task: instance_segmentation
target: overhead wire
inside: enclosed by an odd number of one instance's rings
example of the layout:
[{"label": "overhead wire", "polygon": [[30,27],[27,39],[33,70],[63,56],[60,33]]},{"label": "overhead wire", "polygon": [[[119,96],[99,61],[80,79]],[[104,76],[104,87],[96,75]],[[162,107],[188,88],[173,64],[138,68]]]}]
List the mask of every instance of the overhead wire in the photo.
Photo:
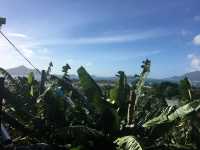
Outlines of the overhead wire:
[{"label": "overhead wire", "polygon": [[39,69],[33,65],[33,63],[21,52],[19,48],[17,48],[17,46],[10,40],[9,39],[0,29],[0,33],[8,42],[20,56],[24,58],[37,72],[41,75],[41,73]]}]

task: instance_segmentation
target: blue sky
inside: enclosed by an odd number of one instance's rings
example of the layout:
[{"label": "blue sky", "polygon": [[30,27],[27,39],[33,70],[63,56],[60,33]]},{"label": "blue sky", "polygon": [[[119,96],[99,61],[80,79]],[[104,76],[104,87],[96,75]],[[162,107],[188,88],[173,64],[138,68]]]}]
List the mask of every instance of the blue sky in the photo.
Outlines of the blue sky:
[{"label": "blue sky", "polygon": [[[91,74],[102,76],[113,76],[119,70],[123,70],[129,75],[139,73],[141,61],[147,58],[152,60],[151,77],[160,78],[176,75],[180,75],[189,71],[200,70],[200,0],[56,0],[0,0],[1,7],[0,10],[0,16],[7,17],[7,24],[2,27],[2,31],[9,37],[38,68],[45,69],[48,65],[49,61],[53,61],[54,66],[53,73],[61,73],[61,68],[65,63],[69,63],[72,68],[71,73],[75,73],[78,67],[84,65]],[[0,67],[9,68],[21,65],[29,66],[6,42],[1,36],[0,39]]]}]

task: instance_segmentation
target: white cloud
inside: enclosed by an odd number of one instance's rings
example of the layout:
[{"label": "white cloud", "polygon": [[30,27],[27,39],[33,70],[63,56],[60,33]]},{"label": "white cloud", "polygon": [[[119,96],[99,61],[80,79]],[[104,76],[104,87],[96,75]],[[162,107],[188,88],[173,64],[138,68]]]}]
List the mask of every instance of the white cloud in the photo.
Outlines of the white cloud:
[{"label": "white cloud", "polygon": [[190,61],[190,66],[192,71],[199,70],[200,70],[200,56],[193,54],[188,54],[187,56]]},{"label": "white cloud", "polygon": [[22,50],[22,52],[26,57],[31,58],[34,54],[33,50],[32,49],[22,48],[21,52]]},{"label": "white cloud", "polygon": [[3,48],[8,47],[9,46],[7,42],[1,41],[1,38],[0,40],[0,47]]},{"label": "white cloud", "polygon": [[146,39],[151,38],[157,36],[156,34],[150,33],[142,33],[140,34],[134,34],[118,35],[110,36],[94,37],[90,37],[92,38],[88,37],[75,39],[67,40],[66,42],[78,44],[93,44],[110,43],[120,43],[133,41]]},{"label": "white cloud", "polygon": [[196,35],[193,39],[193,43],[196,45],[200,45],[200,34]]},{"label": "white cloud", "polygon": [[[125,61],[132,60],[140,58],[148,58],[148,57],[160,54],[162,52],[159,50],[150,50],[148,51],[138,51],[137,53],[137,50],[134,54],[134,56],[132,53],[128,54],[122,54],[117,57],[111,57],[107,55],[106,54],[103,58],[102,56],[102,59],[113,61]],[[121,51],[122,53],[125,51]]]},{"label": "white cloud", "polygon": [[194,20],[196,21],[200,21],[200,16],[194,16]]},{"label": "white cloud", "polygon": [[31,45],[40,46],[44,46],[49,45],[47,46],[56,45],[71,45],[94,44],[102,44],[119,43],[134,42],[136,41],[150,39],[160,37],[169,34],[160,30],[149,30],[151,31],[138,32],[134,33],[130,33],[124,32],[120,34],[113,34],[96,36],[92,37],[88,37],[64,38],[60,38],[44,40],[40,40],[40,42],[31,43],[33,44]]},{"label": "white cloud", "polygon": [[28,38],[28,36],[24,34],[20,33],[7,33],[7,35],[11,37],[24,38]]},{"label": "white cloud", "polygon": [[[104,35],[92,37],[67,38],[41,40],[35,41],[32,37],[24,38],[27,37],[26,35],[14,34],[9,35],[14,37],[16,38],[11,39],[15,44],[21,51],[34,65],[40,69],[44,68],[45,70],[48,65],[50,61],[53,61],[58,58],[54,57],[49,49],[45,48],[54,45],[83,44],[102,44],[130,42],[132,42],[140,40],[144,40],[161,36],[166,35],[166,34],[161,31],[155,30],[151,31],[147,31],[136,33],[131,33],[125,32],[117,34],[113,34],[111,33]],[[11,47],[5,39],[0,38],[0,67],[11,68],[11,67],[15,67],[19,65],[26,65],[26,66],[30,67],[26,61]],[[88,60],[80,61],[76,59],[67,59],[62,62],[64,63],[59,65],[61,66],[67,61],[71,66],[72,64],[72,69],[75,73],[75,70],[73,68],[77,68],[82,65],[89,68],[94,65],[93,62],[89,62]],[[137,56],[131,56],[130,55],[130,59],[133,59],[133,57],[141,57],[158,54],[161,51],[153,50],[155,51],[143,52],[139,53]],[[122,58],[117,58],[121,60],[125,60],[129,59],[129,58],[121,56],[123,57]],[[56,60],[57,62],[55,63],[61,63],[62,61],[62,60]],[[7,34],[9,33],[8,31]],[[1,52],[4,51],[3,53]]]},{"label": "white cloud", "polygon": [[45,48],[38,50],[39,53],[44,54],[48,54],[49,52],[50,51],[46,48]]},{"label": "white cloud", "polygon": [[195,54],[188,54],[187,57],[188,59],[192,59],[194,55]]},{"label": "white cloud", "polygon": [[3,48],[0,47],[0,67],[7,68],[11,68],[15,67],[19,65],[25,65],[25,63],[24,63],[25,61],[23,61],[22,57],[21,57],[14,51],[8,47],[6,49],[5,47]]},{"label": "white cloud", "polygon": [[[21,34],[15,34],[7,32],[8,37],[11,36],[16,38],[12,39],[11,40],[22,53],[36,66],[40,69],[46,69],[46,68],[51,60],[49,50],[42,46],[37,46],[30,44],[36,42],[28,38],[28,41],[26,37],[28,36]],[[26,60],[19,55],[13,48],[4,38],[0,36],[0,67],[6,68],[10,68],[15,67],[20,65],[24,65],[28,67],[31,67]]]},{"label": "white cloud", "polygon": [[86,62],[85,65],[86,67],[90,67],[94,64],[91,62]]}]

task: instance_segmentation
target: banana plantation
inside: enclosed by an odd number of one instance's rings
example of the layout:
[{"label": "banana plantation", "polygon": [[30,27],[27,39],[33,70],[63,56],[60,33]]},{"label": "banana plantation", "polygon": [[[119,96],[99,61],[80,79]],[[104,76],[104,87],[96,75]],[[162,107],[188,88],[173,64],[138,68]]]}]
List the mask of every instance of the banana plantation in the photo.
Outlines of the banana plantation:
[{"label": "banana plantation", "polygon": [[200,150],[200,99],[193,97],[193,89],[188,79],[186,78],[180,81],[179,87],[180,95],[178,98],[178,106],[169,106],[164,97],[159,96],[144,84],[150,71],[151,61],[148,59],[142,62],[141,71],[135,77],[134,83],[128,83],[126,74],[122,71],[117,72],[117,80],[114,86],[106,89],[101,87],[86,70],[84,67],[80,67],[77,71],[79,78],[77,87],[71,79],[68,72],[70,68],[68,64],[62,67],[63,73],[62,77],[51,74],[52,62],[45,72],[43,69],[40,81],[35,80],[33,72],[26,77],[20,77],[14,78],[4,69],[0,67],[0,77],[1,125],[0,149],[5,150],[11,149],[22,150]]}]

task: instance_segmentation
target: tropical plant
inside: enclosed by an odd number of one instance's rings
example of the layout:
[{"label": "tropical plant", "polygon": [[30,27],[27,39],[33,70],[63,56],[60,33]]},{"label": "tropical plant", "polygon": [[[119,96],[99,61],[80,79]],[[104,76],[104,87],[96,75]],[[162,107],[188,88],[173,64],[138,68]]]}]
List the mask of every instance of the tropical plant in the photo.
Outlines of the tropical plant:
[{"label": "tropical plant", "polygon": [[200,114],[200,100],[194,99],[191,94],[192,87],[188,79],[181,80],[180,88],[181,98],[179,95],[181,103],[179,107],[168,106],[165,100],[165,95],[159,96],[159,93],[153,92],[152,87],[145,86],[145,81],[150,70],[151,61],[147,59],[141,65],[142,70],[140,74],[135,76],[133,84],[129,83],[127,77],[123,71],[119,71],[117,75],[117,80],[115,84],[108,88],[102,88],[82,66],[78,70],[79,80],[78,87],[74,85],[68,72],[70,67],[67,63],[63,68],[63,76],[59,77],[51,74],[52,63],[50,63],[47,71],[42,71],[40,82],[36,80],[32,72],[26,77],[13,78],[7,71],[1,68],[0,73],[5,79],[5,83],[1,85],[2,109],[1,114],[2,118],[2,122],[13,140],[13,142],[18,149],[36,149],[38,148],[82,150],[114,149],[131,150],[157,150],[164,149],[168,150],[185,149],[200,149],[200,125],[198,121]]}]

